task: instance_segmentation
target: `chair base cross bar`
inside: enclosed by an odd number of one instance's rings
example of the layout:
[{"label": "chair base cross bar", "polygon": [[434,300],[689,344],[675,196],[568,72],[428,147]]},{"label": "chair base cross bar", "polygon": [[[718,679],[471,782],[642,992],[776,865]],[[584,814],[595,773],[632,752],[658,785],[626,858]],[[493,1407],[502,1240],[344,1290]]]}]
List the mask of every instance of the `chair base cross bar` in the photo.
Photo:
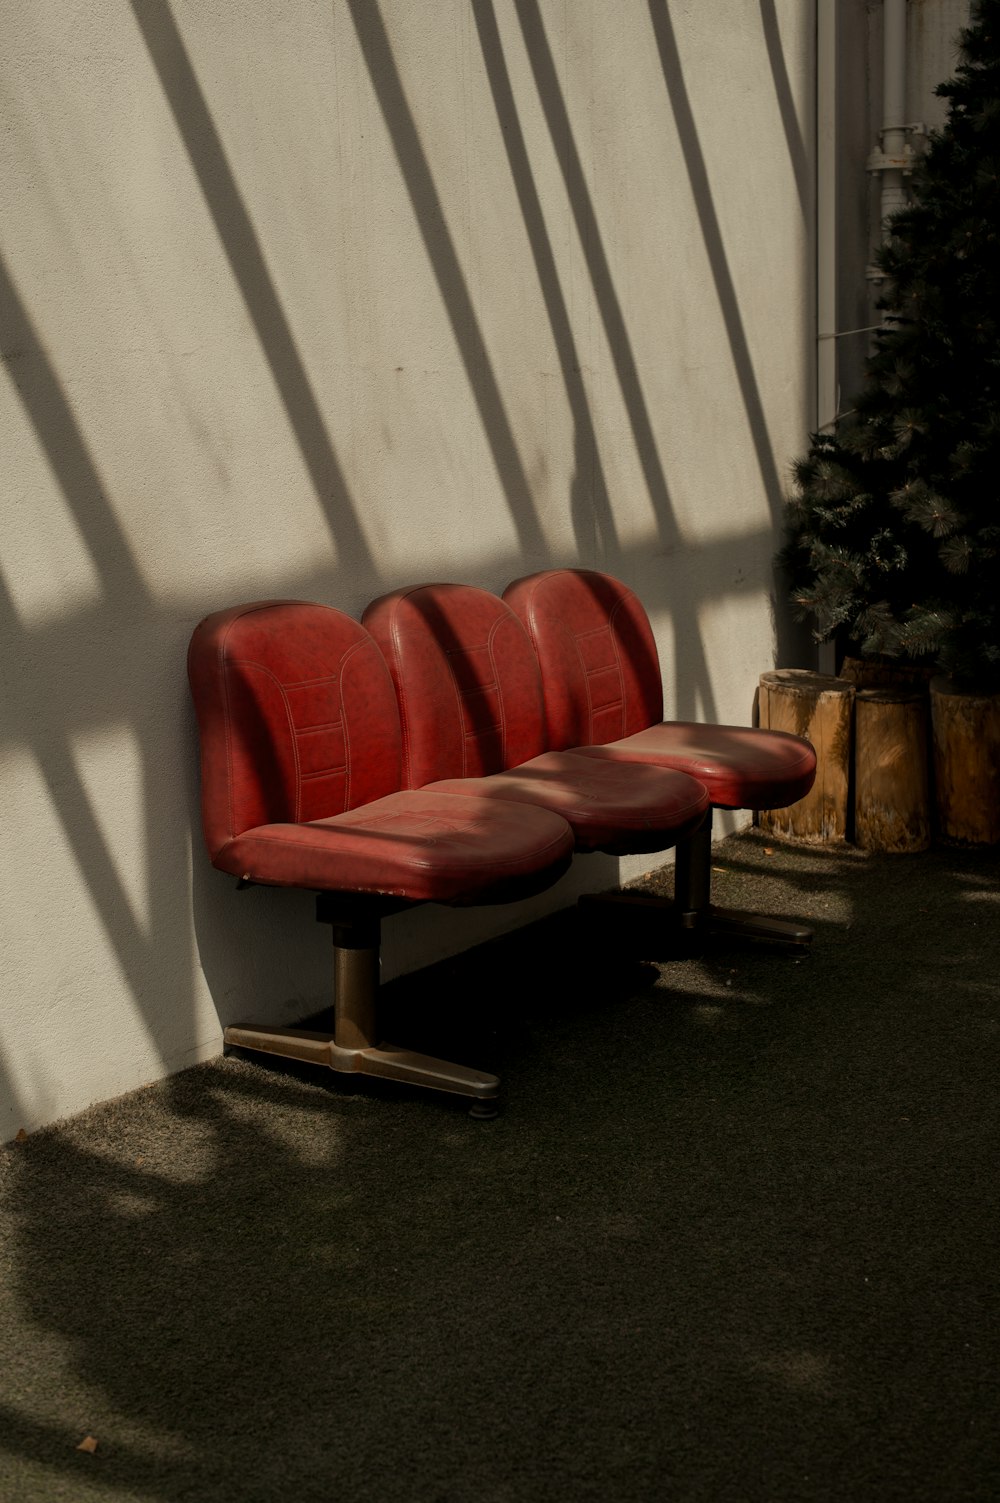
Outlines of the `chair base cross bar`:
[{"label": "chair base cross bar", "polygon": [[337,1072],[381,1078],[468,1098],[473,1117],[495,1116],[501,1082],[493,1075],[379,1041],[377,1021],[381,916],[397,909],[386,906],[376,914],[351,912],[336,904],[336,895],[320,894],[317,899],[317,920],[333,926],[334,996],[331,1031],[327,1032],[260,1025],[229,1025],[224,1032],[224,1047],[244,1049],[327,1067]]},{"label": "chair base cross bar", "polygon": [[712,812],[710,808],[699,829],[676,844],[674,882],[675,896],[671,898],[627,889],[614,893],[586,895],[580,900],[584,905],[598,904],[625,911],[631,909],[652,915],[663,914],[675,930],[681,930],[684,938],[699,941],[714,936],[774,945],[802,954],[812,944],[813,931],[801,922],[715,905],[710,900],[712,849]]}]

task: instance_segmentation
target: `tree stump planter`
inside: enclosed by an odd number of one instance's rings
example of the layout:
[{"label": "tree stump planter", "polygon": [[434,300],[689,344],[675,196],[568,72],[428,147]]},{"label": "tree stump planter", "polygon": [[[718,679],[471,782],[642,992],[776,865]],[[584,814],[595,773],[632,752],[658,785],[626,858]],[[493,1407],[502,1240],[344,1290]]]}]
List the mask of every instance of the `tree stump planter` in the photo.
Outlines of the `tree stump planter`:
[{"label": "tree stump planter", "polygon": [[930,695],[936,811],[939,838],[954,844],[990,845],[1000,843],[1000,693],[990,695],[963,692],[942,677],[931,681]]},{"label": "tree stump planter", "polygon": [[871,661],[848,656],[844,658],[837,676],[854,684],[857,689],[890,689],[901,692],[927,692],[930,680],[933,676],[932,670],[909,664],[901,667],[898,663],[879,660]]},{"label": "tree stump planter", "polygon": [[855,764],[854,839],[859,848],[869,851],[904,853],[924,851],[931,844],[931,831],[928,758],[927,698],[922,692],[872,688],[857,691],[855,699]]},{"label": "tree stump planter", "polygon": [[797,669],[779,669],[761,674],[758,701],[759,724],[763,728],[789,732],[807,738],[816,748],[818,761],[816,782],[807,796],[785,809],[759,811],[759,827],[777,838],[809,844],[843,842],[847,836],[849,782],[854,686],[836,677]]}]

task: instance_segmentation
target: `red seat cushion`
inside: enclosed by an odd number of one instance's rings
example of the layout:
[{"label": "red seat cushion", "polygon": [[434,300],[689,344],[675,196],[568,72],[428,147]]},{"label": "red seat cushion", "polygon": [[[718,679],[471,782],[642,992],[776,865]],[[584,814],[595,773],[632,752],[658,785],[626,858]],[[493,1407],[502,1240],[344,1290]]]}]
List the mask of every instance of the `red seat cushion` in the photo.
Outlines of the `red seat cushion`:
[{"label": "red seat cushion", "polygon": [[332,816],[399,790],[401,783],[400,729],[394,690],[385,664],[371,638],[356,621],[330,606],[296,601],[263,601],[216,612],[197,625],[189,646],[188,671],[200,732],[202,817],[210,854],[247,829],[270,823],[299,823]]},{"label": "red seat cushion", "polygon": [[698,826],[710,805],[709,794],[702,784],[683,773],[659,768],[620,765],[612,759],[583,756],[575,752],[547,752],[507,771],[465,784],[458,780],[447,780],[428,785],[428,790],[453,793],[473,792],[491,799],[520,801],[559,813],[572,828],[578,850],[623,854],[666,850]]},{"label": "red seat cushion", "polygon": [[216,854],[215,866],[249,880],[266,884],[387,896],[413,901],[482,902],[537,890],[540,872],[554,881],[568,864],[574,845],[569,825],[554,813],[526,804],[498,802],[459,788],[465,794],[427,790],[399,792],[328,819],[297,824],[277,823],[255,827],[235,837]]},{"label": "red seat cushion", "polygon": [[619,854],[667,849],[699,822],[710,802],[702,786],[676,773],[653,769],[597,772],[592,759],[548,748],[541,680],[535,652],[520,622],[505,602],[483,590],[458,584],[431,584],[395,591],[371,603],[362,618],[387,660],[399,701],[403,735],[404,779],[411,785],[461,792],[452,778],[485,777],[485,785],[470,788],[488,797],[536,803],[563,815],[573,828],[579,850],[602,850]]},{"label": "red seat cushion", "polygon": [[419,787],[442,778],[480,776],[504,770],[548,750],[539,670],[532,645],[516,615],[496,596],[475,587],[448,583],[415,586],[382,596],[366,607],[362,620],[383,654],[395,687],[401,715],[404,786]]},{"label": "red seat cushion", "polygon": [[547,570],[512,582],[503,597],[521,619],[538,655],[544,691],[547,729],[553,745],[584,750],[588,756],[682,770],[707,787],[713,806],[758,809],[783,807],[805,796],[815,779],[816,755],[808,741],[790,734],[749,727],[663,721],[660,673],[653,634],[641,602],[622,582],[594,570]]},{"label": "red seat cushion", "polygon": [[510,583],[502,596],[523,624],[537,654],[543,686],[547,731],[552,748],[602,744],[631,734],[663,719],[662,683],[655,641],[645,610],[635,594],[614,577],[590,570],[563,569],[543,571]]},{"label": "red seat cushion", "polygon": [[401,791],[401,736],[395,692],[383,657],[364,628],[344,613],[323,605],[288,601],[254,603],[215,613],[195,628],[189,651],[189,674],[200,730],[203,820],[206,842],[216,867],[256,882],[324,890],[390,895],[415,901],[470,902],[526,895],[555,880],[569,861],[574,839],[565,821],[544,809],[474,798],[475,785],[462,796]]},{"label": "red seat cushion", "polygon": [[735,809],[783,808],[805,796],[813,785],[816,768],[816,753],[808,741],[786,733],[746,727],[680,722],[664,722],[607,744],[578,749],[587,756],[623,763],[678,769],[699,780],[706,788],[713,806]]}]

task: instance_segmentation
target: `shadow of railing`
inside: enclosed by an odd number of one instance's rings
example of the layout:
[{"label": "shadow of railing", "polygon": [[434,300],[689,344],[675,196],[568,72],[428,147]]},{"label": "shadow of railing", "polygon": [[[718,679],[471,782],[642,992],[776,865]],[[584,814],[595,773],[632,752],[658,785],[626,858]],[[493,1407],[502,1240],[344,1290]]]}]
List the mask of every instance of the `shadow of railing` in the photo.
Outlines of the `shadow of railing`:
[{"label": "shadow of railing", "polygon": [[[72,622],[61,650],[53,655],[47,633],[25,628],[0,574],[0,631],[17,672],[10,675],[2,740],[30,750],[67,837],[79,871],[134,999],[142,998],[157,967],[160,939],[182,933],[188,904],[182,876],[187,867],[186,828],[152,795],[158,781],[158,742],[144,729],[158,709],[138,692],[123,704],[122,686],[134,681],[133,642],[114,630],[114,623],[157,614],[129,543],[105,495],[104,486],[54,370],[0,258],[0,321],[5,345],[20,350],[15,382],[24,411],[50,464],[101,584],[101,603]],[[72,734],[125,721],[135,731],[140,753],[149,908],[147,928],[140,924],[99,823],[74,754]],[[158,1044],[184,1030],[183,1013],[155,1009],[145,1013],[145,1022]],[[81,687],[94,681],[95,669],[116,687],[108,702],[95,706]]]},{"label": "shadow of railing", "polygon": [[[191,627],[202,615],[225,604],[198,580],[153,591],[105,486],[81,423],[11,277],[0,263],[0,305],[9,370],[21,404],[98,577],[94,598],[58,609],[29,626],[17,612],[16,593],[0,598],[2,625],[19,670],[0,742],[31,751],[137,1012],[166,1060],[190,1028],[195,1002],[190,974],[200,959],[221,1015],[254,1002],[233,1003],[223,972],[263,942],[253,898],[234,906],[200,851],[193,716],[184,710],[183,657]],[[515,538],[507,551],[490,548],[495,588],[532,568],[568,562],[599,563],[633,576],[664,543],[672,558],[647,604],[667,617],[674,639],[673,693],[680,716],[715,715],[715,692],[701,637],[700,614],[709,603],[724,599],[747,551],[760,551],[774,540],[767,521],[697,544],[681,538],[642,381],[539,7],[531,0],[518,0],[517,16],[610,350],[659,535],[619,539],[573,324],[491,1],[475,0],[473,15],[497,121],[554,342],[574,431],[570,505],[579,558],[551,557],[503,394],[378,5],[350,0],[351,19],[496,468]],[[377,590],[413,579],[385,576],[372,551],[314,387],[212,114],[168,0],[130,0],[135,19],[337,550],[337,561],[294,570],[247,567],[247,596],[325,599],[355,613]],[[145,919],[121,872],[75,753],[76,736],[123,728],[133,737],[144,810]],[[677,71],[669,24],[653,6],[665,67],[751,423],[759,444],[762,415],[687,97]],[[274,898],[290,959],[309,928],[308,904],[294,922],[291,903]],[[464,540],[448,565],[459,578],[481,577],[487,565]],[[183,812],[160,774],[165,759],[183,765]],[[194,909],[198,956],[192,946],[189,848],[195,846]]]},{"label": "shadow of railing", "polygon": [[783,514],[783,490],[769,435],[765,414],[737,294],[715,206],[709,174],[685,80],[667,0],[647,0],[667,92],[688,175],[692,198],[697,214],[728,341],[764,491],[776,528]]},{"label": "shadow of railing", "polygon": [[807,220],[811,210],[812,190],[808,154],[793,94],[775,7],[775,0],[759,0],[761,23],[769,61],[775,97],[779,110],[788,150],[789,159],[796,185],[803,222]]},{"label": "shadow of railing", "polygon": [[[640,374],[580,157],[541,12],[536,0],[516,0],[516,9],[540,102],[561,172],[628,419],[635,448],[664,551],[671,553],[681,547],[682,541]],[[684,634],[683,647],[676,637],[672,677],[683,713],[716,719],[718,714],[714,691],[699,631]],[[690,593],[688,572],[676,569],[671,573],[669,609],[675,620],[697,621],[698,609]]]},{"label": "shadow of railing", "polygon": [[[706,996],[648,996],[609,1028],[604,987],[585,966],[571,987],[558,967],[538,978],[522,962],[485,980],[465,973],[451,1000],[455,1016],[514,1031],[523,1114],[498,1137],[467,1140],[457,1119],[437,1103],[366,1101],[258,1077],[237,1063],[168,1083],[98,1117],[96,1127],[44,1135],[13,1164],[14,1247],[26,1331],[58,1346],[78,1407],[57,1422],[36,1390],[0,1410],[6,1454],[65,1485],[99,1486],[108,1497],[139,1492],[164,1502],[237,1490],[250,1503],[291,1496],[405,1496],[417,1464],[455,1497],[482,1492],[482,1476],[508,1478],[512,1457],[551,1446],[553,1413],[577,1417],[591,1480],[627,1428],[615,1430],[597,1410],[589,1358],[604,1338],[589,1324],[600,1302],[570,1292],[569,1320],[545,1324],[572,1249],[584,1248],[578,1290],[595,1252],[612,1247],[603,1287],[635,1324],[623,1357],[613,1346],[623,1391],[651,1392],[651,1383],[689,1436],[703,1423],[703,1373],[708,1350],[689,1289],[705,1282],[707,1309],[722,1315],[718,1388],[725,1423],[745,1415],[748,1446],[767,1428],[758,1424],[762,1373],[789,1375],[790,1392],[765,1414],[778,1424],[790,1415],[789,1444],[814,1437],[813,1395],[793,1388],[811,1369],[780,1346],[785,1302],[772,1330],[759,1333],[759,1268],[782,1263],[807,1188],[837,1136],[817,1138],[817,1158],[807,1155],[794,1128],[814,1119],[816,1083],[832,1060],[826,1109],[852,1088],[859,1164],[870,1164],[881,1122],[850,1072],[890,1105],[907,1033],[889,1031],[883,1053],[864,1066],[870,979],[832,926],[841,961],[773,1009],[774,977],[756,961],[733,995],[720,974]],[[200,849],[194,724],[181,667],[191,626],[224,603],[202,577],[153,592],[70,400],[11,278],[0,266],[10,377],[96,573],[99,589],[85,605],[70,604],[29,625],[13,591],[0,593],[0,624],[14,669],[0,746],[30,751],[124,982],[123,990],[164,1057],[192,1033],[196,965],[223,1019],[246,1010],[253,998],[234,994],[280,951],[300,1013],[326,972],[308,898],[258,889],[236,898]],[[576,559],[552,558],[500,381],[378,5],[348,0],[356,34],[503,491],[514,540],[487,562],[468,538],[457,541],[447,569],[501,585],[535,567],[573,562],[647,574],[650,553],[671,554],[648,605],[662,612],[675,637],[674,685],[679,713],[715,713],[699,614],[735,589],[740,562],[773,544],[781,489],[756,375],[669,14],[660,0],[649,11],[769,514],[704,544],[682,538],[666,465],[537,0],[515,6],[655,520],[650,535],[620,537],[568,301],[491,0],[474,0],[471,12],[572,420],[574,469],[569,486]],[[166,0],[129,1],[338,553],[337,561],[294,570],[247,566],[248,593],[324,599],[356,613],[379,590],[413,580],[390,575],[373,552],[293,329],[172,10]],[[83,778],[74,744],[81,733],[133,735],[146,824],[142,832],[146,919]],[[825,1236],[854,1251],[856,1165],[847,1158],[833,1207],[806,1192],[800,1240],[813,1254]],[[806,198],[806,147],[798,133],[772,0],[759,8],[790,160],[801,204]],[[784,1107],[765,1066],[789,1042],[801,1053],[776,1076],[794,1111],[772,1139],[789,1184],[751,1162],[754,1137]],[[974,943],[936,970],[984,1005],[962,1017],[969,1039],[987,1018],[994,973],[976,975]],[[768,1213],[735,1228],[725,1203],[720,1212],[719,1172],[734,1195],[748,1165]],[[814,863],[789,880],[783,897],[792,911],[838,893],[838,879]],[[917,1250],[927,1285],[899,1281],[887,1308],[904,1329],[937,1272],[933,1241]],[[679,1251],[689,1277],[649,1341],[644,1300],[670,1285]],[[928,1186],[916,1175],[894,1237],[902,1269],[916,1215],[925,1216]],[[951,912],[969,889],[966,867],[941,862],[936,902]],[[483,1319],[484,1295],[527,1271],[532,1295]],[[900,966],[882,1016],[906,1017],[911,976]],[[912,1082],[933,1084],[938,1056],[930,1022]],[[541,1133],[555,1156],[543,1214],[536,1204]],[[884,1388],[851,1381],[840,1402],[884,1403]],[[526,980],[543,1049],[524,1049]],[[647,1273],[649,1288],[614,1279],[623,1257]],[[807,1281],[800,1290],[807,1323],[828,1304]],[[94,1458],[72,1450],[89,1426],[100,1438]],[[909,1161],[880,1149],[888,1183]],[[844,1052],[844,1012],[853,1007],[854,1053]],[[588,1219],[563,1238],[570,1215],[587,1199]],[[167,1143],[162,1163],[143,1163],[147,1143]],[[930,996],[915,944],[906,964]],[[552,1404],[539,1403],[546,1372],[557,1375]],[[180,787],[162,776],[164,762],[183,765]],[[966,1172],[967,1204],[987,1183]],[[57,916],[62,940],[73,921],[72,903]],[[704,1147],[706,1121],[728,1153]],[[734,1042],[700,1054],[707,1036]]]},{"label": "shadow of railing", "polygon": [[167,0],[129,0],[231,270],[244,301],[335,543],[350,554],[360,572],[375,578],[375,564],[323,416],[220,137]]},{"label": "shadow of railing", "polygon": [[520,118],[496,20],[494,0],[473,0],[473,12],[499,126],[559,361],[562,378],[574,426],[574,471],[570,481],[570,512],[581,558],[597,557],[610,571],[619,567],[620,547],[614,516],[573,327]]},{"label": "shadow of railing", "polygon": [[[717,1433],[728,1435],[744,1476],[808,1476],[823,1459],[830,1495],[909,1495],[907,1480],[948,1497],[958,1454],[963,1494],[987,1497],[997,1461],[992,1405],[995,1339],[982,1302],[995,1283],[995,972],[1000,959],[997,853],[933,852],[913,859],[782,848],[772,860],[758,837],[726,846],[723,864],[755,881],[755,906],[780,889],[792,909],[821,895],[815,957],[799,966],[755,950],[646,971],[638,985],[595,976],[595,929],[551,920],[396,988],[400,1019],[443,999],[458,1027],[474,1010],[518,1087],[505,1116],[484,1130],[437,1101],[333,1093],[238,1062],[209,1065],[4,1151],[0,1261],[13,1270],[3,1315],[11,1343],[0,1415],[0,1486],[8,1467],[25,1502],[68,1488],[169,1502],[234,1494],[254,1503],[338,1495],[393,1499],[477,1496],[487,1475],[525,1498],[579,1464],[584,1495],[654,1496],[664,1483],[664,1442],[673,1443],[671,1486],[681,1496],[725,1496],[735,1462],[716,1456]],[[92,1457],[74,1449],[88,1432],[98,1445]]]},{"label": "shadow of railing", "polygon": [[438,192],[403,85],[377,0],[347,0],[357,37],[441,296],[490,448],[499,481],[525,558],[530,562],[545,560],[548,552],[528,478],[521,459],[499,385]]},{"label": "shadow of railing", "polygon": [[[715,288],[730,347],[731,355],[762,485],[777,535],[783,525],[785,490],[772,447],[764,406],[714,200],[710,179],[687,88],[667,0],[647,0],[663,74]],[[761,0],[764,33],[794,174],[803,206],[803,147],[794,116],[783,68],[783,57],[768,0]],[[788,610],[776,609],[774,620],[781,662],[798,662],[803,649],[803,632],[792,624]],[[781,577],[772,567],[772,598],[783,599]]]}]

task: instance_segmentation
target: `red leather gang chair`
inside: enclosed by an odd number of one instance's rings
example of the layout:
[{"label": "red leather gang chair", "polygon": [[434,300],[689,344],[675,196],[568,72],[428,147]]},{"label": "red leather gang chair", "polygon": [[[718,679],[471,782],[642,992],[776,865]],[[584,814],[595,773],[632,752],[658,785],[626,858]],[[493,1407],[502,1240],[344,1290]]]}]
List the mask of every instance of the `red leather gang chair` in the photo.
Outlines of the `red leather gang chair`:
[{"label": "red leather gang chair", "polygon": [[377,1022],[380,927],[382,917],[416,903],[475,904],[512,900],[543,890],[567,869],[574,842],[566,822],[548,809],[478,796],[473,785],[447,792],[402,790],[402,745],[396,698],[385,662],[368,634],[356,621],[328,606],[289,601],[248,604],[211,615],[195,629],[187,661],[200,734],[202,821],[212,863],[244,882],[315,890],[318,920],[333,926],[334,990],[332,1028],[322,1033],[254,1025],[227,1027],[225,1044],[325,1065],[335,1070],[385,1077],[471,1098],[475,1115],[493,1115],[497,1077],[380,1043]]},{"label": "red leather gang chair", "polygon": [[695,829],[708,811],[708,794],[699,781],[675,769],[629,767],[564,749],[549,750],[539,670],[533,648],[518,618],[498,596],[474,587],[457,584],[430,584],[397,590],[371,603],[362,618],[386,660],[398,696],[403,732],[403,776],[405,785],[451,795],[475,794],[504,802],[537,804],[561,815],[572,828],[577,850],[621,853],[661,851]]},{"label": "red leather gang chair", "polygon": [[[521,620],[535,648],[541,672],[549,739],[553,747],[581,747],[587,756],[635,766],[679,769],[705,784],[714,808],[755,810],[785,807],[806,795],[815,779],[816,755],[809,742],[789,734],[749,727],[663,720],[662,680],[652,631],[642,603],[626,585],[606,574],[578,568],[542,571],[510,583],[503,597]],[[677,847],[675,859],[675,910],[682,927],[696,933],[717,932],[801,948],[811,942],[812,932],[800,923],[715,907],[710,902],[712,814]]]}]

